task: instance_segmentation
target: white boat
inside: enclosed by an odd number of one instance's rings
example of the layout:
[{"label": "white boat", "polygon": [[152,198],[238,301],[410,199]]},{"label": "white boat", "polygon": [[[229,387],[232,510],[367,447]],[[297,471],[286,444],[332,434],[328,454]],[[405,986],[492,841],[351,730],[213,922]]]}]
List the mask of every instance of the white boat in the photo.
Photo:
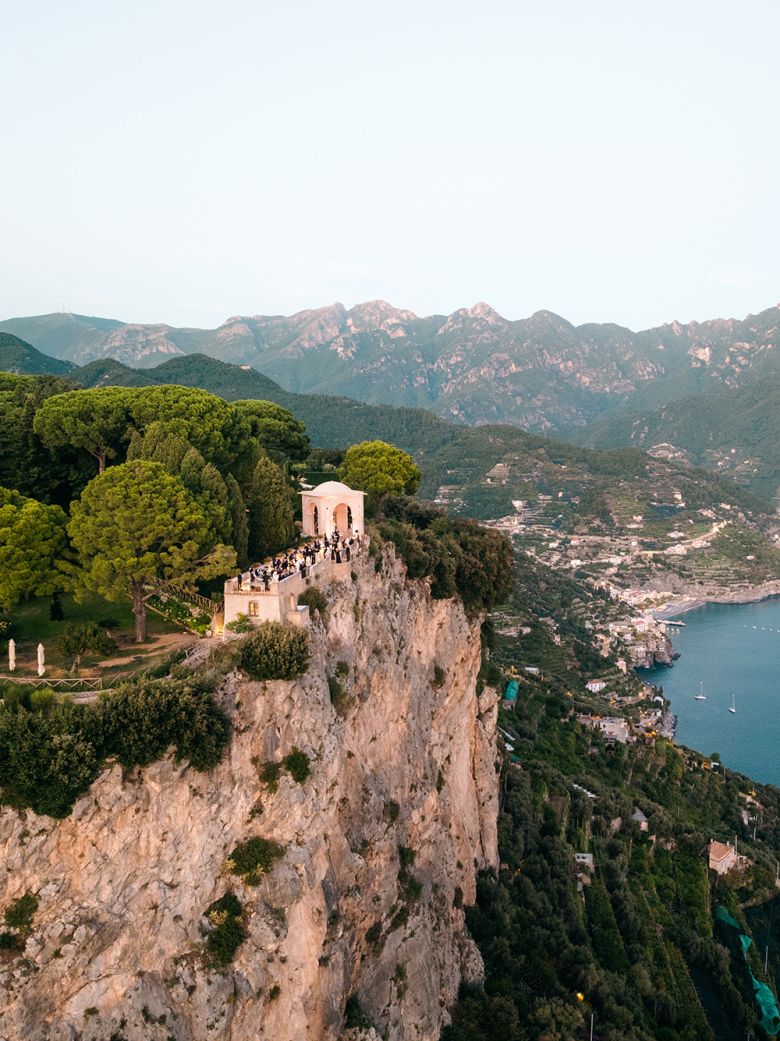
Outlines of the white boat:
[{"label": "white boat", "polygon": [[694,696],[694,700],[698,700],[701,701],[706,700],[706,696],[703,692],[703,681],[700,685],[700,693]]},{"label": "white boat", "polygon": [[735,696],[736,695],[732,694],[732,704],[729,708],[729,712],[736,714],[735,700]]}]

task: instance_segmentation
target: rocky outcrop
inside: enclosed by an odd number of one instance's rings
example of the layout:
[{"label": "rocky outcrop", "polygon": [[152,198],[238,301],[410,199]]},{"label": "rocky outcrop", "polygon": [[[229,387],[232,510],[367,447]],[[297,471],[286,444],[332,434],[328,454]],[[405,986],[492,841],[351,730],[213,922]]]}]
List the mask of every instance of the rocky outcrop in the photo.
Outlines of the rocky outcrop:
[{"label": "rocky outcrop", "polygon": [[652,629],[644,632],[629,645],[630,663],[633,668],[652,668],[658,665],[672,665],[674,660],[679,656],[675,651],[663,625],[660,624]]},{"label": "rocky outcrop", "polygon": [[[478,627],[455,602],[432,600],[424,583],[406,581],[403,568],[388,549],[379,573],[368,556],[355,562],[352,576],[329,589],[331,608],[327,628],[315,623],[311,636],[311,668],[296,681],[256,683],[234,670],[224,678],[220,695],[234,722],[234,738],[222,764],[207,776],[169,758],[124,776],[118,764],[106,769],[63,822],[6,809],[0,813],[0,908],[29,891],[40,900],[23,956],[0,961],[0,1037],[22,1041],[97,1041],[101,1039],[333,1041],[343,1035],[345,1002],[354,997],[375,1029],[343,1036],[434,1041],[463,978],[480,978],[481,958],[465,930],[463,905],[474,901],[477,870],[497,860],[496,693],[475,690],[480,654]],[[231,888],[246,909],[248,936],[227,969],[209,968],[204,953],[205,910]],[[285,854],[256,885],[247,885],[229,873],[227,862],[236,844],[256,835],[281,844]],[[297,746],[311,758],[311,774],[301,785],[283,771],[276,792],[261,782],[257,764],[280,760]]]}]

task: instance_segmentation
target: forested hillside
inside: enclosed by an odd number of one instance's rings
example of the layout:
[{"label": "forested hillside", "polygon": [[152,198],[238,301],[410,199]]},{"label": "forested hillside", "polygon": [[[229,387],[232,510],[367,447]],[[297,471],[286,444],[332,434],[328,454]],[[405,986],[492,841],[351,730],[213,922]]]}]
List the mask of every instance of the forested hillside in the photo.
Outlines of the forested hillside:
[{"label": "forested hillside", "polygon": [[76,367],[71,363],[52,358],[38,351],[28,343],[9,333],[0,332],[0,365],[3,371],[25,374],[42,374],[65,375]]},{"label": "forested hillside", "polygon": [[573,433],[577,440],[594,447],[607,449],[631,445],[660,454],[675,455],[695,465],[709,468],[732,477],[768,499],[776,495],[780,486],[780,375],[772,374],[743,386],[690,396],[652,411],[624,411],[602,417],[581,433]]},{"label": "forested hillside", "polygon": [[[574,717],[595,710],[582,685],[598,655],[582,622],[581,606],[589,600],[587,589],[560,589],[558,576],[533,567],[519,571],[515,596],[518,607],[528,603],[553,626],[560,643],[506,633],[493,636],[492,669],[500,664],[504,680],[514,666],[521,685],[515,704],[500,713],[499,725],[505,741],[503,793],[500,820],[500,871],[482,875],[476,908],[468,912],[468,923],[486,962],[485,989],[464,988],[452,1027],[444,1030],[441,1041],[566,1041],[587,1037],[592,1013],[595,1037],[608,1041],[722,1041],[778,1035],[780,1018],[762,1014],[750,974],[776,992],[780,978],[780,959],[774,855],[780,841],[780,792],[715,768],[707,758],[651,734],[627,746],[584,727]],[[707,870],[706,848],[710,839],[734,841],[750,862],[724,878]],[[739,940],[740,931],[752,940],[746,957]],[[576,862],[575,854],[590,854],[594,866]],[[769,973],[763,971],[764,947],[769,941]],[[523,671],[529,661],[542,670],[540,676]],[[740,927],[728,925],[725,910]]]}]

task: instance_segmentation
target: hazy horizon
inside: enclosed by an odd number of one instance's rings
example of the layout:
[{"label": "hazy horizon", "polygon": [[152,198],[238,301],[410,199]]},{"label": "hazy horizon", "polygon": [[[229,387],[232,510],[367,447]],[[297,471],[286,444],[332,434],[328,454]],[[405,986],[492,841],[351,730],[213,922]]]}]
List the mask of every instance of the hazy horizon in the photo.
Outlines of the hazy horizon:
[{"label": "hazy horizon", "polygon": [[774,53],[780,8],[766,0],[745,9],[693,0],[682,8],[665,0],[644,11],[610,0],[583,7],[569,0],[551,8],[489,0],[477,11],[467,4],[401,0],[390,9],[371,9],[348,0],[324,7],[308,1],[289,9],[237,0],[215,7],[204,0],[108,5],[91,0],[33,0],[0,13],[0,75],[7,156],[1,177],[4,199],[0,318],[61,311],[145,323],[214,328],[231,315],[275,314],[382,299],[421,315],[448,313],[484,300],[510,320],[548,309],[574,323],[613,322],[637,330],[668,322],[744,316],[776,305],[780,295],[780,202],[776,188],[780,144],[774,131],[780,74]]}]

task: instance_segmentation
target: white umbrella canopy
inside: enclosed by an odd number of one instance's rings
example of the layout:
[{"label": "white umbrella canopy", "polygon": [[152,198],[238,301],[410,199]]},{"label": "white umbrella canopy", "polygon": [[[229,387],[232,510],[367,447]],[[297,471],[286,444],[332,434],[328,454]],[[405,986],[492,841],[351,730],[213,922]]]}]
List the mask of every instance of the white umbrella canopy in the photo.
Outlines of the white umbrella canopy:
[{"label": "white umbrella canopy", "polygon": [[45,658],[44,647],[42,643],[38,643],[37,655],[38,667],[37,671],[39,676],[43,676],[45,672]]},{"label": "white umbrella canopy", "polygon": [[16,665],[16,648],[14,639],[10,639],[8,643],[8,667],[10,672],[15,671]]}]

